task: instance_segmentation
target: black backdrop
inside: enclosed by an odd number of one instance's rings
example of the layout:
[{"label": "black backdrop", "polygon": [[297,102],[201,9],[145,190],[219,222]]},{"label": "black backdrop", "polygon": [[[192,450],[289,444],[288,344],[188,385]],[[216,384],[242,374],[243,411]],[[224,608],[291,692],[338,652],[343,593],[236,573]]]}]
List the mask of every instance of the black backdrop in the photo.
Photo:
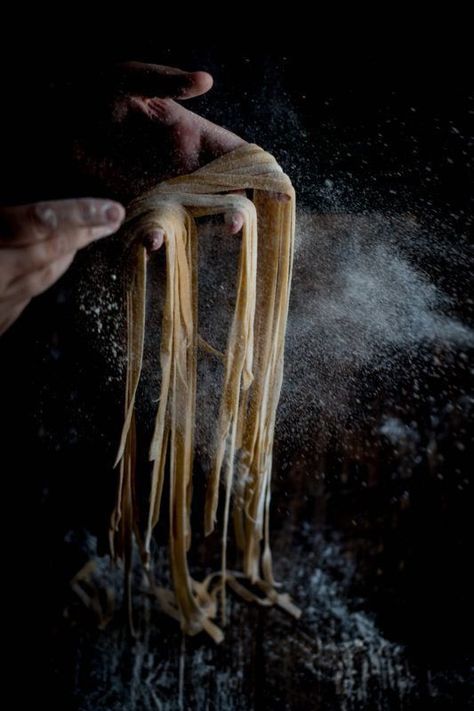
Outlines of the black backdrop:
[{"label": "black backdrop", "polygon": [[[434,46],[429,51],[408,49],[401,41],[384,48],[381,39],[376,46],[306,42],[299,48],[226,47],[166,48],[152,39],[140,39],[93,44],[81,52],[81,44],[64,42],[53,53],[27,41],[5,60],[1,196],[3,204],[66,195],[75,189],[60,178],[64,157],[48,141],[63,139],[56,118],[51,118],[48,102],[55,103],[63,85],[97,62],[131,58],[211,71],[216,79],[213,93],[188,104],[197,111],[273,151],[294,179],[301,201],[316,211],[332,212],[335,204],[327,186],[339,185],[337,210],[357,212],[415,212],[422,221],[448,233],[455,225],[455,239],[468,240],[472,226],[473,148],[472,137],[474,102],[467,51],[460,42],[456,50]],[[110,364],[96,352],[75,320],[74,286],[88,262],[80,260],[60,284],[36,301],[2,339],[0,357],[2,383],[4,515],[4,543],[11,615],[15,624],[12,644],[20,645],[20,667],[27,639],[29,651],[43,648],[49,633],[31,631],[56,611],[69,578],[82,560],[81,547],[64,546],[64,536],[72,529],[105,533],[104,511],[110,503],[110,467],[119,425],[115,413],[120,386],[103,386]],[[454,528],[442,559],[446,561],[450,543],[456,563],[449,574],[457,576],[431,596],[417,600],[415,614],[427,604],[429,612],[421,633],[428,631],[432,619],[449,609],[437,648],[440,652],[458,643],[462,659],[469,644],[466,633],[469,608],[464,592],[469,525]],[[433,554],[429,579],[433,583],[444,574]],[[468,319],[472,316],[467,298],[458,301],[458,314]],[[454,508],[451,515],[468,517],[466,508]],[[76,419],[83,427],[71,435],[71,425]],[[93,416],[82,420],[77,414],[86,409]],[[456,293],[451,277],[443,286]],[[405,616],[402,608],[392,628]]]}]

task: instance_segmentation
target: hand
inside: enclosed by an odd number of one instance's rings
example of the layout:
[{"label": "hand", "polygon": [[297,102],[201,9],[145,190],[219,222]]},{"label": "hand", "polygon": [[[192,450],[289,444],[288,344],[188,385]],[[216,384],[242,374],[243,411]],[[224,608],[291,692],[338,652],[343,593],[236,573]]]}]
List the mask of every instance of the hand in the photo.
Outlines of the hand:
[{"label": "hand", "polygon": [[124,219],[125,210],[119,203],[101,199],[83,198],[39,203],[0,209],[0,334],[4,332],[18,317],[33,297],[44,291],[60,278],[72,262],[77,251],[92,242],[116,231]]},{"label": "hand", "polygon": [[[129,62],[114,67],[101,74],[92,91],[90,84],[75,99],[82,108],[79,114],[75,111],[77,129],[81,132],[74,144],[75,160],[85,184],[98,191],[113,195],[126,202],[163,180],[192,171],[245,143],[241,138],[188,110],[176,100],[190,99],[209,91],[213,82],[212,77],[204,72],[188,72],[158,65]],[[243,219],[239,213],[227,215],[217,228],[221,234],[236,234],[242,229]],[[161,235],[150,235],[148,242],[151,251],[161,245]]]}]

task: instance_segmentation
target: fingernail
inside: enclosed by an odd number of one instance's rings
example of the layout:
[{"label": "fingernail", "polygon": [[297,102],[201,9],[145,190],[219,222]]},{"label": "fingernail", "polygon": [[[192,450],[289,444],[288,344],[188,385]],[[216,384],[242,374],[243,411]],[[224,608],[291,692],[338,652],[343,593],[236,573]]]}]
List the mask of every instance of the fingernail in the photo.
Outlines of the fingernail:
[{"label": "fingernail", "polygon": [[123,210],[119,206],[115,204],[104,205],[102,209],[102,213],[104,217],[106,222],[110,223],[114,223],[119,222],[122,218],[123,214]]},{"label": "fingernail", "polygon": [[237,216],[233,216],[226,220],[227,224],[231,233],[231,234],[235,234],[240,231],[242,223],[240,218]]},{"label": "fingernail", "polygon": [[58,225],[58,221],[57,216],[54,210],[50,207],[40,207],[42,206],[36,208],[37,215],[42,224],[51,229],[56,229]]}]

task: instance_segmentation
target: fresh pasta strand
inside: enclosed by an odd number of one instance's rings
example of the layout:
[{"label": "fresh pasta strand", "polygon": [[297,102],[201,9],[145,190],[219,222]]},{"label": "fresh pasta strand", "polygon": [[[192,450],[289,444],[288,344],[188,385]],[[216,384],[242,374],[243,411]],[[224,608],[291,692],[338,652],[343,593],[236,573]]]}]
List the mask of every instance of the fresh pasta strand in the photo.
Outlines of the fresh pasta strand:
[{"label": "fresh pasta strand", "polygon": [[[212,621],[217,611],[216,596],[220,591],[222,618],[225,622],[225,590],[227,585],[246,599],[266,605],[276,604],[297,617],[301,613],[286,594],[276,592],[269,541],[270,490],[274,428],[283,375],[284,346],[292,268],[295,221],[295,193],[290,181],[270,154],[255,145],[247,144],[188,175],[168,180],[132,203],[127,222],[131,244],[133,275],[127,287],[128,357],[124,423],[117,458],[120,473],[116,507],[111,518],[110,537],[113,557],[123,559],[130,580],[132,535],[136,537],[149,576],[151,537],[160,515],[165,477],[169,477],[170,558],[174,596],[153,584],[172,616],[179,617],[182,631],[193,635],[205,629],[218,643],[223,637],[221,629]],[[141,373],[145,335],[146,256],[135,237],[153,228],[163,229],[166,254],[166,295],[163,309],[160,351],[161,391],[148,458],[153,463],[146,530],[144,536],[138,531],[135,490],[135,399]],[[200,583],[190,577],[186,556],[191,542],[190,517],[196,408],[197,347],[224,361],[224,374],[213,461],[207,483],[203,530],[208,536],[215,528],[222,482],[224,490],[221,570]],[[244,218],[237,278],[235,307],[224,355],[201,339],[198,332],[197,235],[196,218],[230,211],[239,211]],[[243,573],[232,573],[227,568],[228,524],[231,514],[237,544],[243,555]],[[253,190],[253,201],[240,195],[222,194],[234,190]],[[254,593],[237,579],[245,579],[263,595]],[[275,200],[275,192],[287,197],[283,200]]]}]

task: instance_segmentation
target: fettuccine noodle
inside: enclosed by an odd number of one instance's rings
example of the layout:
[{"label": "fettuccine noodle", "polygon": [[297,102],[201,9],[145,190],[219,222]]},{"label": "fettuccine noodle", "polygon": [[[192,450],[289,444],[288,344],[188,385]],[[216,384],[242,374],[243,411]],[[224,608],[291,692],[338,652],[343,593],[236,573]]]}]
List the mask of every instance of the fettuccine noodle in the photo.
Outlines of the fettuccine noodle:
[{"label": "fettuccine noodle", "polygon": [[[217,611],[217,591],[221,591],[223,620],[225,615],[225,584],[244,597],[264,605],[277,604],[298,617],[299,611],[286,594],[277,592],[273,575],[269,536],[270,492],[274,427],[283,374],[284,344],[292,268],[295,212],[295,194],[290,181],[270,154],[255,145],[245,145],[190,174],[166,181],[131,204],[127,224],[132,243],[133,276],[127,287],[128,354],[124,423],[117,459],[120,469],[117,503],[111,521],[111,544],[114,557],[124,559],[129,586],[131,579],[131,554],[134,534],[145,564],[149,568],[151,537],[160,515],[165,477],[169,477],[170,558],[174,593],[163,591],[160,598],[164,610],[180,621],[183,631],[191,635],[205,629],[217,642],[223,638],[220,628],[212,621]],[[160,352],[161,390],[149,455],[153,465],[147,527],[143,536],[137,526],[135,400],[141,373],[145,333],[146,275],[146,251],[136,237],[154,228],[163,229],[166,254],[166,295],[163,310]],[[224,359],[224,375],[212,466],[208,476],[203,526],[206,536],[214,530],[223,483],[222,569],[199,583],[189,575],[187,554],[191,541],[190,517],[196,412],[197,351],[203,344],[208,353]],[[196,218],[238,210],[244,217],[237,280],[235,307],[224,356],[199,336],[197,271],[198,241]],[[228,522],[231,514],[236,541],[243,556],[243,569],[240,574],[227,569]],[[227,193],[234,190],[254,191],[252,199]]]}]

